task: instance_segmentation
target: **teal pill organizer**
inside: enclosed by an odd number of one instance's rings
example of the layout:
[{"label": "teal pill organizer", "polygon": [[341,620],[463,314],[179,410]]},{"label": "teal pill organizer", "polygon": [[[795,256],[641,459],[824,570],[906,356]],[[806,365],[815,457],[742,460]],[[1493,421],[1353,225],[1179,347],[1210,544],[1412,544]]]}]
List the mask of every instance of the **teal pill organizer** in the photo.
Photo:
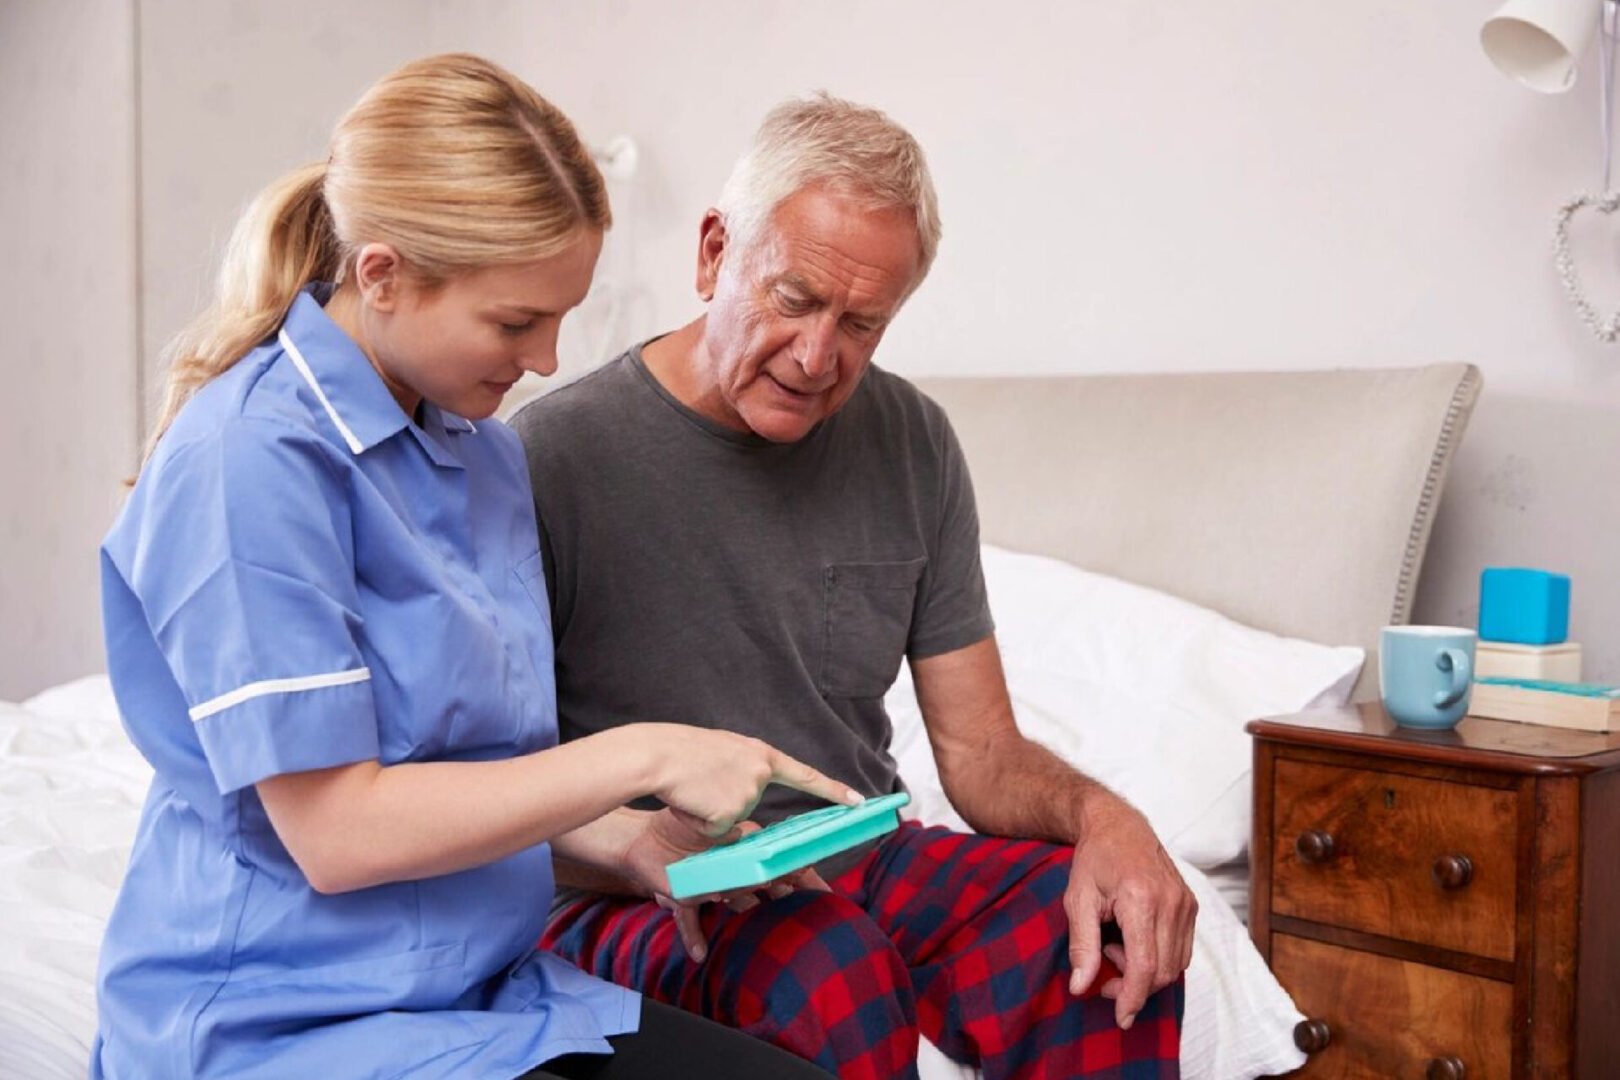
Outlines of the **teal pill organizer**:
[{"label": "teal pill organizer", "polygon": [[898,809],[909,802],[909,794],[898,793],[869,799],[857,806],[834,805],[792,816],[732,843],[689,856],[666,867],[672,897],[676,899],[760,885],[896,829],[898,825]]}]

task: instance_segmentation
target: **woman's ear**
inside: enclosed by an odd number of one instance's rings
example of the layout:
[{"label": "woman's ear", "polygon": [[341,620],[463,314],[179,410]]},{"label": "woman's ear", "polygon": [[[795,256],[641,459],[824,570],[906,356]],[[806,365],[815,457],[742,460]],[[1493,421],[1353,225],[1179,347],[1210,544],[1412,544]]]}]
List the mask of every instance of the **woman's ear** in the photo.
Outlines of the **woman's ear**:
[{"label": "woman's ear", "polygon": [[355,258],[353,276],[355,283],[367,305],[380,312],[392,313],[399,304],[404,271],[403,261],[396,249],[386,243],[372,242],[362,247]]}]

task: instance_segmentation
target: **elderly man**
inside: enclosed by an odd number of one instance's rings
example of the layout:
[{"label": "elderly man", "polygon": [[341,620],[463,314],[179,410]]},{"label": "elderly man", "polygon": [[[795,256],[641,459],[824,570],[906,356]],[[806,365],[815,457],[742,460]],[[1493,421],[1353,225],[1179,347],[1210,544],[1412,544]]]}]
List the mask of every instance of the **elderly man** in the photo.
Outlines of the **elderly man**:
[{"label": "elderly man", "polygon": [[[1179,1015],[1197,905],[1141,814],[1018,733],[1004,682],[979,563],[977,514],[964,460],[943,411],[905,381],[870,364],[887,327],[928,272],[941,233],[932,183],[917,142],[882,113],[823,96],[773,110],[700,227],[695,286],[707,312],[526,408],[513,421],[527,445],[553,607],[560,717],[565,739],[633,721],[681,721],[750,733],[871,795],[899,790],[882,698],[907,659],[947,795],[980,836],[912,825],[820,866],[820,877],[698,910],[594,880],[560,900],[545,942],[582,967],[789,1048],[845,1078],[915,1075],[919,1029],[955,1060],[980,1065],[986,1077],[1176,1077]],[[755,813],[764,823],[814,806],[801,792],[773,787]],[[706,842],[695,836],[669,838],[669,859]]]}]

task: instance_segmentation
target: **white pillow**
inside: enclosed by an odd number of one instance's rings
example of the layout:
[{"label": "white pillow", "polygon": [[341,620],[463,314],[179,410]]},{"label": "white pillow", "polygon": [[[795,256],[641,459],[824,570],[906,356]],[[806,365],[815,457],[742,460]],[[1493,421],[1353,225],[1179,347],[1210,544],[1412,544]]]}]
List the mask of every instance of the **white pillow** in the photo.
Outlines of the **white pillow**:
[{"label": "white pillow", "polygon": [[[1250,835],[1252,746],[1243,724],[1252,719],[1347,702],[1364,659],[1360,648],[1325,646],[1254,629],[1177,598],[1044,557],[1012,553],[986,544],[982,556],[992,612],[1020,731],[1123,796],[1146,815],[1170,852],[1201,868],[1212,868],[1244,855]],[[921,819],[965,827],[944,799],[907,670],[885,700],[895,724],[894,750]]]}]

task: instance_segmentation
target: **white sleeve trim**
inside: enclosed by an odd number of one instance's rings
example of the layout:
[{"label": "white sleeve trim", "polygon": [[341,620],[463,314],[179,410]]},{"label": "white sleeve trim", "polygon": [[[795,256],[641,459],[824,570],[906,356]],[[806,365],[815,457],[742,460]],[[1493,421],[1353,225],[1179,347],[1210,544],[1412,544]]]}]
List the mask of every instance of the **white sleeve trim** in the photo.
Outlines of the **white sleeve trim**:
[{"label": "white sleeve trim", "polygon": [[196,722],[251,699],[271,694],[294,692],[338,686],[370,680],[370,672],[368,666],[354,669],[326,674],[259,681],[243,686],[189,709],[190,718]]}]

